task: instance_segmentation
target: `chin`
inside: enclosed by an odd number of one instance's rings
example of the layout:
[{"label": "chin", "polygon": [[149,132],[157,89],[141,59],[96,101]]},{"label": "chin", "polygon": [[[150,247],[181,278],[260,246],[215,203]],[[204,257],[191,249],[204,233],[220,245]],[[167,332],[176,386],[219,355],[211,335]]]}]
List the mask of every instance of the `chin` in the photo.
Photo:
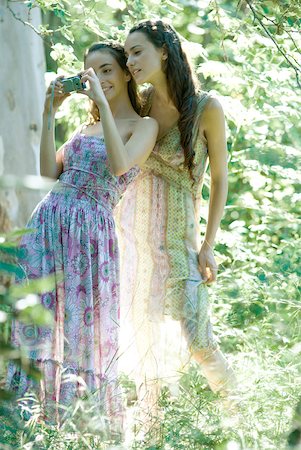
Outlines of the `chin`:
[{"label": "chin", "polygon": [[135,82],[139,85],[145,84],[150,82],[149,81],[141,77],[142,78],[139,78],[135,79]]},{"label": "chin", "polygon": [[145,80],[144,79],[141,73],[139,73],[135,76],[132,75],[134,79],[134,81],[138,84],[142,84],[148,82]]}]

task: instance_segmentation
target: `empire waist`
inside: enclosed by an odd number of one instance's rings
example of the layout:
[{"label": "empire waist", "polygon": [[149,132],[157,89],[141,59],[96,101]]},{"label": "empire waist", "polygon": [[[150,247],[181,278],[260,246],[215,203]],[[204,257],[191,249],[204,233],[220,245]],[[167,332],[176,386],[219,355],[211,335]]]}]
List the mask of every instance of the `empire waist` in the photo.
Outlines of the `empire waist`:
[{"label": "empire waist", "polygon": [[85,200],[95,202],[100,205],[106,210],[112,214],[112,211],[119,201],[121,196],[118,192],[114,191],[110,191],[104,187],[98,186],[93,189],[89,186],[81,185],[75,185],[66,181],[60,179],[55,185],[52,190],[52,193],[56,194],[55,193],[66,196],[65,202],[68,198],[72,200]]}]

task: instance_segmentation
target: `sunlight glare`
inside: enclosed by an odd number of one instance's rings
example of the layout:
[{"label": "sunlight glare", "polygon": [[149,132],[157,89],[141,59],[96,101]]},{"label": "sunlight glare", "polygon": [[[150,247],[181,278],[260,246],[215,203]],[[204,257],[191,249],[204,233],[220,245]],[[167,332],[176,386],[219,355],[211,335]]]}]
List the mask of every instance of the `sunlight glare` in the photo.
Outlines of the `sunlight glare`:
[{"label": "sunlight glare", "polygon": [[33,294],[28,294],[26,297],[21,299],[17,301],[16,305],[16,309],[20,311],[23,310],[28,307],[33,306],[37,304],[39,300],[39,298],[37,295]]}]

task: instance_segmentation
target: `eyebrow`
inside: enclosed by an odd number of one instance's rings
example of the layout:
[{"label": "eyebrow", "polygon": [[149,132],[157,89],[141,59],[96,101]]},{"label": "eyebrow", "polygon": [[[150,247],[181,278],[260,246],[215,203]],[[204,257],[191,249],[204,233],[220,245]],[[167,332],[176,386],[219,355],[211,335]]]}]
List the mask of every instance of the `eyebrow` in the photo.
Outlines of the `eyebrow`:
[{"label": "eyebrow", "polygon": [[[133,50],[137,47],[142,47],[140,46],[142,45],[138,44],[133,46],[128,50],[131,51]],[[129,55],[127,54],[129,53],[125,52],[126,55]]]},{"label": "eyebrow", "polygon": [[140,46],[142,45],[138,44],[133,46],[129,49],[131,50],[135,49],[137,47],[142,47]]},{"label": "eyebrow", "polygon": [[106,66],[112,66],[112,64],[108,63],[104,63],[106,64],[101,64],[103,65],[99,66],[100,69]]}]

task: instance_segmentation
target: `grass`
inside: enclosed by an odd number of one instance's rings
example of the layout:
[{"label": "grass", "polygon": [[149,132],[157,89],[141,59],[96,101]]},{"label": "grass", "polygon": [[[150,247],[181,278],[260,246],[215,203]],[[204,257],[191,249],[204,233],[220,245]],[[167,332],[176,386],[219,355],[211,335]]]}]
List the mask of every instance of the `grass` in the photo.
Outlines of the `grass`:
[{"label": "grass", "polygon": [[[298,358],[299,347],[282,346],[273,351],[262,345],[262,339],[252,330],[237,353],[229,355],[239,381],[238,404],[235,411],[229,412],[219,397],[208,390],[206,383],[201,375],[197,364],[192,363],[186,373],[181,376],[179,394],[175,397],[166,389],[161,392],[160,405],[162,413],[158,421],[154,420],[154,427],[142,440],[138,438],[139,426],[136,426],[136,436],[133,432],[131,442],[121,447],[99,435],[96,427],[86,425],[92,421],[97,424],[95,412],[83,404],[78,409],[78,413],[69,418],[61,430],[41,423],[23,424],[23,430],[13,433],[14,437],[11,441],[7,440],[6,447],[0,448],[22,448],[28,450],[43,449],[60,450],[109,449],[130,448],[134,449],[165,450],[173,449],[236,450],[258,449],[267,450],[285,450],[288,433],[291,427],[294,410],[299,398],[299,392],[297,388],[301,383],[300,357]],[[9,428],[5,431],[9,434]],[[2,431],[4,426],[2,421]]]},{"label": "grass", "polygon": [[[237,265],[226,266],[219,278],[218,285],[211,288],[211,295],[214,305],[214,325],[217,335],[221,337],[221,347],[232,365],[238,380],[236,407],[228,408],[225,401],[210,391],[196,363],[191,363],[185,372],[181,374],[177,394],[163,387],[159,403],[160,415],[152,417],[152,425],[147,433],[140,431],[144,428],[137,419],[134,425],[133,384],[126,376],[120,378],[128,401],[128,424],[125,443],[119,444],[117,439],[111,439],[105,425],[105,419],[98,411],[98,405],[79,400],[63,426],[59,429],[32,418],[26,422],[21,416],[14,403],[2,400],[0,404],[0,450],[20,449],[31,450],[117,450],[122,449],[151,450],[285,450],[298,447],[287,445],[289,433],[292,429],[293,416],[301,428],[301,414],[297,417],[294,411],[301,396],[301,362],[299,284],[296,273],[280,271],[256,271],[249,267],[241,267],[239,257]],[[38,403],[25,400],[24,404],[33,412],[38,410]],[[298,257],[292,252],[291,260]]]}]

